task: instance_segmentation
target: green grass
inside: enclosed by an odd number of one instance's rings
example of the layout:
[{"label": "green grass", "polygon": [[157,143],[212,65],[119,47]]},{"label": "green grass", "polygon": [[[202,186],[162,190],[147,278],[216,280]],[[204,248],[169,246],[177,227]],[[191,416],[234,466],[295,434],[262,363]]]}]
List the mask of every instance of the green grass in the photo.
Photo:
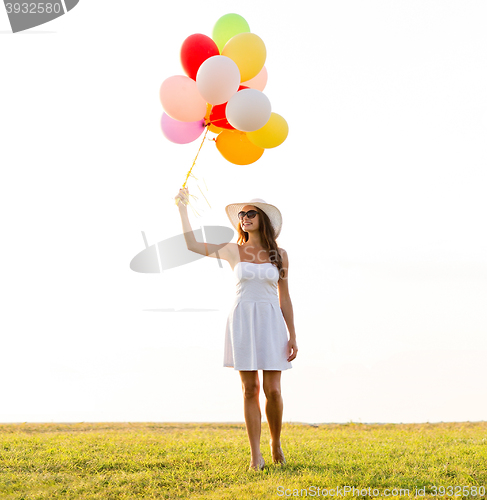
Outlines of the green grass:
[{"label": "green grass", "polygon": [[0,500],[55,499],[109,500],[122,499],[259,499],[304,498],[325,498],[318,489],[350,486],[379,490],[379,495],[355,496],[355,498],[383,498],[384,488],[406,488],[411,491],[409,497],[402,495],[389,498],[415,498],[415,488],[426,488],[424,498],[481,498],[466,494],[433,496],[430,485],[458,488],[487,487],[487,422],[423,424],[329,424],[313,425],[283,423],[282,445],[287,465],[275,465],[271,462],[268,425],[263,421],[261,443],[266,465],[264,472],[249,472],[250,453],[245,424],[191,423],[148,423],[0,424]]}]

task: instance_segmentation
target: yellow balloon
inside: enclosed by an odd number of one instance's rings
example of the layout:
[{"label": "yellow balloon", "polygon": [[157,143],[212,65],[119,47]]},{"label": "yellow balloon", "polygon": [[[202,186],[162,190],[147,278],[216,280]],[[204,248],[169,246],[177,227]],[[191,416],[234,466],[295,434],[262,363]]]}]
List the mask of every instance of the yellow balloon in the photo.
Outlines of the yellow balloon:
[{"label": "yellow balloon", "polygon": [[206,108],[205,121],[208,121],[210,116],[213,105],[209,103],[207,103],[206,106],[207,106]]},{"label": "yellow balloon", "polygon": [[217,137],[215,142],[218,150],[226,160],[234,164],[241,165],[248,165],[258,160],[264,152],[264,149],[250,142],[245,133],[237,130],[223,130]]},{"label": "yellow balloon", "polygon": [[287,137],[289,129],[287,122],[283,117],[276,113],[272,112],[269,120],[263,127],[255,131],[247,132],[247,136],[250,141],[257,146],[267,149],[276,147],[283,143]]},{"label": "yellow balloon", "polygon": [[241,33],[232,37],[225,45],[222,51],[221,55],[228,57],[236,63],[240,72],[241,78],[241,82],[247,81],[257,76],[264,66],[266,59],[266,48],[261,38],[252,33]]}]

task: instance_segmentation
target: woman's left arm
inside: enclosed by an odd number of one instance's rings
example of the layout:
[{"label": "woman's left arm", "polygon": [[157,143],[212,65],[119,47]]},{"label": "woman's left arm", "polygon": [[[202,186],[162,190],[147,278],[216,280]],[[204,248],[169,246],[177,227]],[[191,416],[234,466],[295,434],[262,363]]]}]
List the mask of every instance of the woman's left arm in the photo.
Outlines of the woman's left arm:
[{"label": "woman's left arm", "polygon": [[287,253],[284,249],[280,249],[281,253],[283,268],[283,277],[278,281],[279,299],[280,307],[288,329],[290,336],[288,343],[288,349],[289,353],[288,361],[295,359],[298,350],[296,340],[296,335],[294,325],[294,321],[292,304],[289,292],[288,277],[289,260]]}]

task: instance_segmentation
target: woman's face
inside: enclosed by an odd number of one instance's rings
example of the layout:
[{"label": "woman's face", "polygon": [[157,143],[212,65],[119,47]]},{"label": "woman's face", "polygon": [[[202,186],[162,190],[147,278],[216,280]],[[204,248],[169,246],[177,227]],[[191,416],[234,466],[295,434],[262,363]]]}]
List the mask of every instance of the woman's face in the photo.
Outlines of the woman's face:
[{"label": "woman's face", "polygon": [[[258,213],[251,219],[247,216],[249,215],[245,215],[243,219],[240,219],[240,224],[242,228],[245,232],[254,231],[259,229],[259,215]],[[251,205],[247,205],[242,208],[242,212],[247,212],[252,210],[256,211],[256,207]]]}]

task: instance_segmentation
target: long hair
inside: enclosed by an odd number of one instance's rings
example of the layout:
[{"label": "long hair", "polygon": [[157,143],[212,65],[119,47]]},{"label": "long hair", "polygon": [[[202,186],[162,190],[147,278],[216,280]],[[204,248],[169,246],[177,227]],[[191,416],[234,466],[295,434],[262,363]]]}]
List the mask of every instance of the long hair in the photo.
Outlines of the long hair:
[{"label": "long hair", "polygon": [[[253,205],[259,216],[259,232],[263,248],[269,252],[269,257],[272,264],[278,268],[280,281],[284,277],[282,258],[279,252],[274,229],[267,214],[258,207]],[[238,237],[237,244],[242,244],[248,241],[249,236],[248,233],[243,230],[240,224],[238,224]]]}]

